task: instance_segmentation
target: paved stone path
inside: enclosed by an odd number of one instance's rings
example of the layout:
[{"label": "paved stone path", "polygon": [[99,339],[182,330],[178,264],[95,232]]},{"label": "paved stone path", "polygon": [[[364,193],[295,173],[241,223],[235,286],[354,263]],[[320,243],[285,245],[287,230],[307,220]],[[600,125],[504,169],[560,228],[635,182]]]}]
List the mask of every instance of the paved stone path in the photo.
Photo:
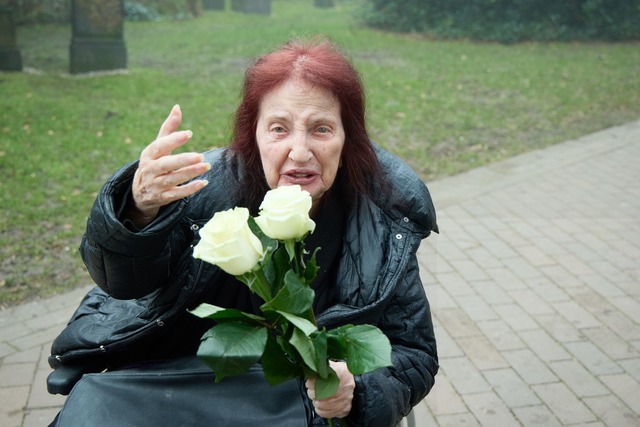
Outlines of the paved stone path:
[{"label": "paved stone path", "polygon": [[[418,427],[499,427],[522,426],[627,427],[640,426],[640,121],[616,127],[429,184],[438,211],[441,234],[428,238],[420,249],[423,278],[433,310],[442,368],[432,393],[414,410]],[[0,311],[0,426],[46,426],[59,410],[64,398],[46,394],[45,378],[50,371],[46,361],[51,340],[58,334],[86,291],[87,287],[66,294]]]}]

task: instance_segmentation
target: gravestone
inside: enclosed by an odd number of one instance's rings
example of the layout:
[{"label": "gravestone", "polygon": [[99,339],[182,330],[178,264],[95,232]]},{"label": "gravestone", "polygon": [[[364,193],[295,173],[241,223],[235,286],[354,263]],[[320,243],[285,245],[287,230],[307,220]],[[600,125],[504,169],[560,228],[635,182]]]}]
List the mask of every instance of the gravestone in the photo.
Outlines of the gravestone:
[{"label": "gravestone", "polygon": [[231,0],[231,9],[234,11],[252,14],[270,15],[271,11],[271,0]]},{"label": "gravestone", "polygon": [[334,0],[314,0],[314,6],[320,8],[330,8],[334,7]]},{"label": "gravestone", "polygon": [[225,10],[225,0],[203,0],[203,6],[204,10]]},{"label": "gravestone", "polygon": [[104,70],[124,69],[127,65],[127,54],[123,36],[123,25],[124,17],[123,0],[72,0],[72,40],[70,48],[70,70],[72,74]]},{"label": "gravestone", "polygon": [[22,71],[22,61],[21,54],[17,46],[16,28],[13,16],[13,11],[9,6],[0,5],[0,70],[7,71]]}]

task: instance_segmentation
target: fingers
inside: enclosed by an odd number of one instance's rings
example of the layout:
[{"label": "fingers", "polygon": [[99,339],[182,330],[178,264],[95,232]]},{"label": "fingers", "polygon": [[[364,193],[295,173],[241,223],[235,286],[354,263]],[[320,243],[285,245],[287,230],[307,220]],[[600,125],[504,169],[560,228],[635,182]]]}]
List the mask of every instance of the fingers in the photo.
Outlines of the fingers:
[{"label": "fingers", "polygon": [[146,220],[155,216],[161,207],[180,199],[191,195],[202,189],[209,182],[201,179],[194,179],[206,172],[211,168],[210,164],[204,162],[203,154],[193,152],[189,153],[171,154],[174,150],[187,143],[192,136],[192,131],[178,131],[182,118],[180,107],[176,104],[162,125],[158,134],[158,138],[150,144],[141,152],[139,165],[134,177],[132,188],[133,202],[136,214]]},{"label": "fingers", "polygon": [[146,160],[154,160],[170,154],[176,149],[185,144],[190,140],[193,134],[189,129],[184,131],[177,131],[160,137],[147,146],[142,152],[140,158],[141,161]]},{"label": "fingers", "polygon": [[157,139],[168,135],[176,131],[179,127],[181,123],[182,119],[182,113],[179,105],[175,104],[169,115],[165,120],[161,126],[158,134]]}]

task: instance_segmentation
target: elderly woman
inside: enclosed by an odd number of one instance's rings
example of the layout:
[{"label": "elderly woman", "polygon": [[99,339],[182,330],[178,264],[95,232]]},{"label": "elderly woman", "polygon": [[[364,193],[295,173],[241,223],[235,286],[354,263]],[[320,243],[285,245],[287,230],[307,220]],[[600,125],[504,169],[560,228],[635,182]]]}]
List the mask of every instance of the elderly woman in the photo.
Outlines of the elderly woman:
[{"label": "elderly woman", "polygon": [[[215,212],[246,205],[254,215],[266,191],[280,186],[299,185],[313,197],[311,215],[318,226],[305,242],[309,250],[319,246],[318,263],[321,269],[313,285],[316,295],[314,303],[318,326],[330,328],[345,324],[375,324],[391,342],[393,366],[355,377],[344,362],[331,362],[341,382],[335,396],[316,401],[313,379],[304,384],[318,418],[344,417],[354,426],[394,426],[431,390],[438,367],[435,340],[429,305],[420,278],[416,252],[421,240],[437,229],[431,198],[425,185],[405,163],[370,142],[365,125],[365,102],[363,88],[357,71],[335,45],[323,39],[310,42],[292,42],[258,59],[246,72],[241,103],[236,112],[233,139],[229,147],[205,153],[171,153],[189,141],[192,132],[179,129],[183,113],[176,105],[160,128],[157,139],[143,150],[139,161],[121,169],[104,185],[91,212],[80,252],[96,284],[113,298],[141,301],[145,315],[137,315],[135,332],[156,321],[158,332],[143,334],[123,350],[110,350],[110,342],[101,345],[111,367],[139,360],[178,357],[196,353],[201,335],[212,325],[185,312],[202,302],[258,313],[262,301],[230,275],[191,256],[198,230]],[[54,345],[53,353],[61,362],[72,346],[64,332]]]}]

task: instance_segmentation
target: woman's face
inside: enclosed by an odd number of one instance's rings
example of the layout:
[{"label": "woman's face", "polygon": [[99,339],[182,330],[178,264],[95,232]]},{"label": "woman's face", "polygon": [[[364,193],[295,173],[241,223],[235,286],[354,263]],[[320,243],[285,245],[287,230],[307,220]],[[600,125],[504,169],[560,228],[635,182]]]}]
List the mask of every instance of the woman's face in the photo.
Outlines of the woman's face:
[{"label": "woman's face", "polygon": [[297,184],[310,193],[315,206],[332,185],[341,164],[341,155],[345,140],[345,135],[341,120],[339,103],[331,94],[295,80],[290,80],[265,96],[261,103],[256,132],[256,137],[267,184],[273,189],[280,186]]}]

